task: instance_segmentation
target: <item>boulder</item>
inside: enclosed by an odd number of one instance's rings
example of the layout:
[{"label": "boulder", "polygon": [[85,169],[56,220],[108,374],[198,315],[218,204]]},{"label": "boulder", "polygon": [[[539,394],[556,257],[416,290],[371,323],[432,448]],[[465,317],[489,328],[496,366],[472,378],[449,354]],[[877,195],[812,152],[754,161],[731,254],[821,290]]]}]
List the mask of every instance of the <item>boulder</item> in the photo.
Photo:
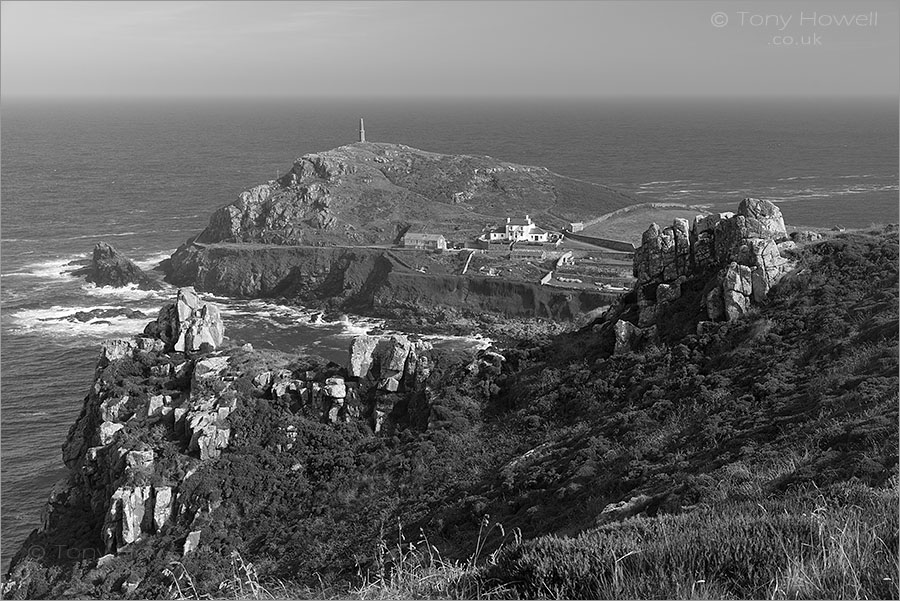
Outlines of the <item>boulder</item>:
[{"label": "boulder", "polygon": [[159,311],[156,320],[148,323],[143,332],[143,336],[153,339],[157,339],[163,343],[163,350],[167,347],[171,348],[178,336],[179,327],[178,322],[176,304],[172,302],[164,304]]},{"label": "boulder", "polygon": [[230,439],[230,429],[224,429],[213,426],[209,426],[202,431],[198,439],[197,444],[201,461],[218,458],[221,454],[221,450],[227,447]]},{"label": "boulder", "polygon": [[631,351],[640,335],[640,331],[632,323],[622,320],[618,320],[614,326],[615,340],[614,355],[620,355]]},{"label": "boulder", "polygon": [[180,324],[184,323],[192,317],[194,312],[200,308],[201,302],[193,287],[183,287],[178,290],[176,298],[176,313]]},{"label": "boulder", "polygon": [[148,418],[154,418],[162,416],[164,408],[168,406],[172,403],[172,397],[169,395],[152,395],[149,399],[146,408],[146,413]]},{"label": "boulder", "polygon": [[745,217],[748,233],[747,237],[754,235],[758,237],[780,239],[787,236],[782,213],[776,205],[769,201],[752,198],[743,199],[738,208],[738,215]]},{"label": "boulder", "polygon": [[161,531],[168,523],[172,516],[173,504],[173,498],[172,487],[168,486],[159,486],[154,488],[153,528],[157,532]]},{"label": "boulder", "polygon": [[130,397],[127,395],[120,397],[113,397],[104,399],[100,405],[100,418],[105,422],[124,422],[131,416],[132,412],[128,406]]},{"label": "boulder", "polygon": [[100,445],[103,446],[110,444],[114,439],[117,432],[124,428],[124,424],[105,421],[100,424],[99,431],[99,435]]},{"label": "boulder", "polygon": [[353,378],[360,378],[365,377],[368,373],[373,361],[373,354],[378,344],[378,338],[365,335],[361,335],[353,338],[350,344],[348,367],[349,376]]},{"label": "boulder", "polygon": [[140,472],[148,473],[152,471],[154,460],[154,453],[152,449],[134,450],[128,451],[125,455],[125,469],[127,474],[134,474]]},{"label": "boulder", "polygon": [[680,285],[677,281],[670,284],[660,284],[657,288],[657,304],[673,302],[681,297],[681,290]]},{"label": "boulder", "polygon": [[666,281],[678,277],[678,267],[676,257],[676,235],[673,227],[661,229],[655,222],[642,234],[642,246],[635,250],[633,274],[638,280],[638,284]]},{"label": "boulder", "polygon": [[134,542],[141,538],[143,531],[142,525],[145,519],[145,513],[152,501],[150,486],[143,486],[131,487],[125,486],[117,489],[111,498],[109,508],[104,522],[103,537],[107,551],[113,551],[121,547]]},{"label": "boulder", "polygon": [[377,434],[383,429],[385,422],[387,418],[387,412],[375,408],[373,415],[373,432]]},{"label": "boulder", "polygon": [[105,340],[101,345],[100,357],[98,363],[99,368],[105,367],[112,362],[132,355],[136,347],[135,342],[131,339],[113,339]]},{"label": "boulder", "polygon": [[753,300],[758,303],[763,302],[772,286],[778,281],[791,266],[790,261],[781,256],[778,246],[772,239],[751,239],[749,243],[751,258],[752,270],[751,279]]},{"label": "boulder", "polygon": [[398,392],[400,385],[400,380],[396,377],[389,377],[382,380],[379,386],[380,389],[386,392]]},{"label": "boulder", "polygon": [[270,392],[274,378],[274,374],[270,370],[256,375],[252,378],[252,384],[264,394]]},{"label": "boulder", "polygon": [[323,393],[324,395],[333,399],[346,399],[347,391],[343,377],[334,377],[329,377],[325,382],[323,389]]},{"label": "boulder", "polygon": [[791,240],[781,242],[777,243],[777,247],[780,253],[787,251],[796,251],[799,247],[797,243]]},{"label": "boulder", "polygon": [[609,504],[602,510],[598,520],[600,523],[621,520],[635,515],[647,509],[653,498],[643,494],[631,498],[627,500]]},{"label": "boulder", "polygon": [[134,343],[137,349],[142,351],[159,353],[164,351],[165,345],[163,341],[157,338],[142,336],[134,337]]},{"label": "boulder", "polygon": [[385,343],[380,345],[380,369],[384,372],[402,372],[405,366],[407,357],[412,347],[407,337],[403,335],[392,335]]},{"label": "boulder", "polygon": [[199,530],[194,530],[189,533],[186,538],[183,548],[183,555],[186,555],[197,549],[199,547],[201,531]]},{"label": "boulder", "polygon": [[752,293],[752,273],[750,267],[732,262],[724,272],[722,287],[722,296],[724,301],[725,317],[730,321],[738,318],[746,313],[750,304],[750,297]]},{"label": "boulder", "polygon": [[229,360],[229,356],[219,356],[217,357],[209,357],[197,362],[195,366],[194,377],[197,380],[211,379],[223,371],[228,367]]},{"label": "boulder", "polygon": [[690,222],[686,219],[680,218],[676,218],[673,223],[672,229],[674,238],[675,264],[675,268],[678,275],[684,275],[690,272],[691,268],[691,256],[692,252],[690,240],[690,235],[691,231]]},{"label": "boulder", "polygon": [[376,350],[377,361],[379,368],[379,389],[389,392],[395,392],[399,389],[401,380],[404,374],[408,357],[414,346],[405,335],[392,335],[389,339],[380,341]]}]

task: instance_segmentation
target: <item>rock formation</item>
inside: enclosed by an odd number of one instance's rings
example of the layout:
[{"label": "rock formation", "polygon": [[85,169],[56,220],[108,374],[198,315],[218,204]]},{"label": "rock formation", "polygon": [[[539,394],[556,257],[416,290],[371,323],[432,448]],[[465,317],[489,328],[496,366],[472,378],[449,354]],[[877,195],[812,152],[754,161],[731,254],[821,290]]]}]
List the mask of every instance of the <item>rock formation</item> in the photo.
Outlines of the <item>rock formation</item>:
[{"label": "rock formation", "polygon": [[740,203],[737,214],[727,213],[696,217],[691,225],[686,219],[676,219],[671,227],[661,228],[654,223],[644,232],[641,246],[635,251],[633,272],[636,278],[635,293],[637,312],[636,323],[620,319],[614,323],[615,350],[617,354],[633,349],[641,339],[650,340],[655,338],[659,312],[682,297],[683,286],[690,282],[706,282],[703,294],[703,311],[708,321],[735,320],[745,314],[753,303],[763,303],[771,287],[794,265],[781,254],[778,243],[788,239],[779,207],[768,201],[748,198]]},{"label": "rock formation", "polygon": [[151,337],[160,339],[174,350],[180,352],[200,350],[204,344],[213,349],[221,346],[224,338],[224,327],[217,306],[206,303],[202,303],[192,286],[179,289],[175,303],[167,303],[160,309],[156,321],[149,323],[145,329],[144,334]]},{"label": "rock formation", "polygon": [[86,280],[99,286],[109,286],[120,287],[132,284],[137,284],[139,288],[147,290],[161,290],[163,285],[148,275],[132,261],[120,253],[112,246],[102,241],[97,243],[93,251],[91,262],[87,267],[74,271],[73,275],[86,277]]},{"label": "rock formation", "polygon": [[[431,372],[430,344],[401,335],[356,338],[351,342],[347,369],[325,364],[311,367],[288,368],[290,358],[274,359],[247,345],[238,349],[221,349],[223,324],[212,306],[203,304],[192,289],[181,289],[141,336],[104,341],[99,352],[94,383],[62,449],[69,475],[51,493],[37,538],[87,514],[97,530],[95,539],[102,542],[102,552],[114,555],[145,538],[176,527],[184,534],[182,553],[189,553],[201,545],[201,526],[218,501],[200,501],[184,496],[185,483],[207,462],[216,461],[232,442],[232,416],[246,398],[261,398],[286,403],[292,413],[330,425],[363,419],[375,433],[392,431],[398,407],[423,406],[427,423],[427,381]],[[290,449],[297,437],[297,426],[288,423],[278,449]],[[159,425],[166,441],[147,437]],[[272,365],[271,369],[258,369],[258,365]]]}]

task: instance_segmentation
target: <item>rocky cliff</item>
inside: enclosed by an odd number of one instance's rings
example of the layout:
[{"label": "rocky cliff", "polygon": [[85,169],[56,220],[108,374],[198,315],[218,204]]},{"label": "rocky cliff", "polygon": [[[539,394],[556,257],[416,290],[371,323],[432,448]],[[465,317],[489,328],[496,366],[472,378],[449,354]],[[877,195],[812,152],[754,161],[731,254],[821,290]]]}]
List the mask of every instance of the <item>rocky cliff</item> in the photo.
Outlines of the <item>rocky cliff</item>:
[{"label": "rocky cliff", "polygon": [[438,258],[423,252],[418,261],[427,265],[433,261],[436,273],[424,273],[411,267],[398,253],[385,249],[327,247],[323,248],[226,244],[208,245],[188,244],[173,254],[168,280],[177,285],[194,285],[203,290],[236,297],[272,297],[346,311],[390,317],[414,315],[436,316],[456,313],[470,315],[489,313],[512,318],[543,318],[567,320],[612,302],[616,295],[597,291],[572,291],[543,286],[536,283],[473,275],[464,276],[438,272]]},{"label": "rocky cliff", "polygon": [[[69,476],[53,488],[39,530],[35,530],[14,560],[11,576],[4,588],[5,596],[47,594],[29,576],[28,559],[36,559],[35,548],[48,566],[70,565],[81,559],[94,566],[89,578],[109,595],[133,594],[145,575],[134,571],[128,560],[137,546],[154,537],[161,546],[176,544],[178,555],[188,555],[206,541],[209,514],[223,501],[196,493],[192,477],[231,446],[235,422],[245,429],[261,403],[279,407],[281,417],[265,423],[278,437],[277,449],[286,453],[299,444],[296,420],[327,424],[353,424],[370,435],[392,435],[398,426],[423,431],[435,417],[429,409],[435,360],[430,343],[406,335],[360,336],[351,341],[346,366],[274,352],[254,351],[251,346],[229,347],[224,337],[224,326],[214,306],[202,303],[191,288],[183,288],[138,337],[106,341],[101,347],[93,385],[62,449]],[[69,551],[55,557],[47,549]],[[160,574],[146,575],[158,583]],[[478,359],[470,367],[479,370]]]},{"label": "rocky cliff", "polygon": [[464,237],[480,233],[484,227],[508,216],[530,214],[540,224],[555,227],[637,202],[634,198],[604,186],[561,176],[541,167],[518,165],[483,156],[450,155],[428,152],[397,144],[377,143],[358,143],[300,157],[282,177],[242,192],[237,200],[213,213],[207,228],[198,236],[198,242],[255,242],[302,245],[350,244],[355,245],[395,243],[410,228]]},{"label": "rocky cliff", "polygon": [[[637,280],[634,290],[613,313],[617,352],[632,350],[643,341],[656,341],[659,337],[658,325],[668,334],[674,328],[682,335],[684,326],[703,328],[709,322],[737,319],[749,311],[751,305],[764,303],[771,287],[795,265],[780,252],[797,246],[787,235],[783,218],[778,207],[769,201],[747,198],[740,203],[737,213],[697,216],[692,223],[685,219],[675,219],[673,225],[662,229],[655,222],[644,232],[641,245],[635,252],[633,272]],[[665,323],[659,323],[661,315]]]}]

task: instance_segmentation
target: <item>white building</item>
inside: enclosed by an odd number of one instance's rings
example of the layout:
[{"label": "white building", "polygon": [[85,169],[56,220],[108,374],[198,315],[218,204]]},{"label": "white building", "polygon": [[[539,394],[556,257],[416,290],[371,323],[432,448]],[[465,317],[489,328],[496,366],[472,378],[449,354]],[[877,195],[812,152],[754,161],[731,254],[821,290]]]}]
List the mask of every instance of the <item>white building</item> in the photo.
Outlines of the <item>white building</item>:
[{"label": "white building", "polygon": [[549,232],[537,226],[527,214],[524,219],[515,219],[508,217],[505,225],[496,228],[490,231],[488,239],[492,242],[506,242],[504,241],[517,242],[519,241],[544,243],[549,241]]},{"label": "white building", "polygon": [[436,250],[447,250],[447,242],[444,236],[440,234],[416,233],[406,233],[401,240],[401,245],[405,248],[410,248]]}]

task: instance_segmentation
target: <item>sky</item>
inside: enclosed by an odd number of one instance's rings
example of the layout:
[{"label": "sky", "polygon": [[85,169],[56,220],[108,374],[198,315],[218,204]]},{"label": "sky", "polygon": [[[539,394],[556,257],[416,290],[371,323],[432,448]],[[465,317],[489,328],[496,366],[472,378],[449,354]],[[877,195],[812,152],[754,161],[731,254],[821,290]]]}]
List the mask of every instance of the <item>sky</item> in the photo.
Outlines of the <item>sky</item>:
[{"label": "sky", "polygon": [[680,1],[520,1],[476,2],[435,0],[423,2],[195,2],[191,1],[103,2],[1,0],[0,5],[0,93],[1,97],[176,97],[296,98],[311,97],[498,97],[573,98],[619,97],[896,96],[900,93],[900,22],[897,3],[848,0],[842,2]]}]

